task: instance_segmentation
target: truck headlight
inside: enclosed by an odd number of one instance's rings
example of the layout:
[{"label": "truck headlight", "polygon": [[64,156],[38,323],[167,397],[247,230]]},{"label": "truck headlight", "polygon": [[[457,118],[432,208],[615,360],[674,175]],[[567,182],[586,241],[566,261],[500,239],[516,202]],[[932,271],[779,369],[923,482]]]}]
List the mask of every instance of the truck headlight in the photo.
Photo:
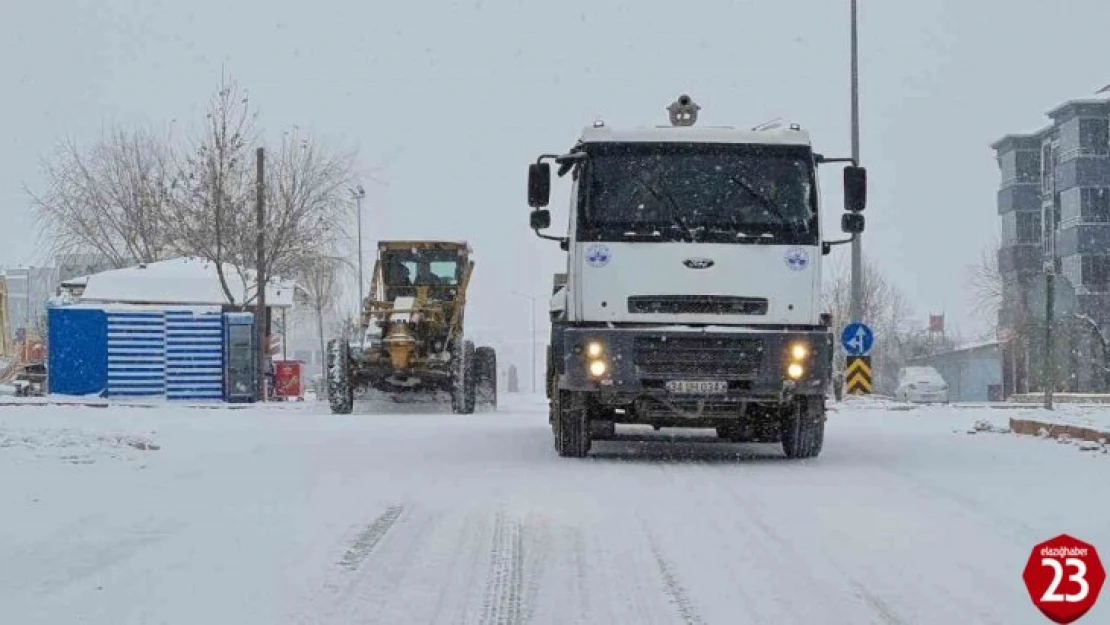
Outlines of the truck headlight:
[{"label": "truck headlight", "polygon": [[607,364],[602,360],[592,360],[589,364],[589,373],[594,377],[601,377],[607,372]]},{"label": "truck headlight", "polygon": [[800,379],[804,374],[804,368],[801,364],[797,363],[791,363],[787,369],[787,373],[790,378],[796,380]]},{"label": "truck headlight", "polygon": [[603,347],[600,341],[591,341],[587,344],[586,349],[587,355],[591,358],[597,358],[601,356],[603,351]]},{"label": "truck headlight", "polygon": [[809,354],[809,347],[804,343],[799,342],[792,345],[790,349],[790,354],[793,360],[798,361],[804,360]]}]

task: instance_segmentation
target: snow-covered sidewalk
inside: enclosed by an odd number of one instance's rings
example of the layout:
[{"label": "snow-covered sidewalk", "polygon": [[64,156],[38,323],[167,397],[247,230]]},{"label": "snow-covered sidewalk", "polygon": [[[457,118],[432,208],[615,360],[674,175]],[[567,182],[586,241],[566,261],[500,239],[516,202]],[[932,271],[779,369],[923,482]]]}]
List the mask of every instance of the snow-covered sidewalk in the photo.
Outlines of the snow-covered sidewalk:
[{"label": "snow-covered sidewalk", "polygon": [[[553,451],[542,397],[506,396],[499,413],[462,416],[415,406],[390,406],[390,413],[334,416],[315,403],[219,410],[23,406],[0,408],[0,613],[5,623],[44,623],[496,623],[1044,623],[1021,583],[1021,571],[1032,545],[1065,531],[1110,552],[1110,505],[1103,496],[1110,458],[1028,437],[967,432],[980,419],[1004,428],[1012,411],[905,405],[861,399],[833,405],[824,454],[809,462],[785,461],[778,446],[679,441],[649,431],[638,442],[599,443],[588,459],[560,459]],[[1110,622],[1110,605],[1104,596],[1085,621]]]}]

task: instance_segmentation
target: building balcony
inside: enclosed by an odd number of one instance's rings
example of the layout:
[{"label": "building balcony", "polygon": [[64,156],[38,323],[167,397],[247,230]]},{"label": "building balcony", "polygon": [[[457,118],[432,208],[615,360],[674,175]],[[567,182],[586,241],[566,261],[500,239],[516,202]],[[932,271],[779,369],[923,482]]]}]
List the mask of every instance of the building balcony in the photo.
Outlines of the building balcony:
[{"label": "building balcony", "polygon": [[999,215],[1005,214],[1017,210],[1040,210],[1042,200],[1039,180],[1031,183],[1025,183],[1005,186],[997,192],[997,211]]},{"label": "building balcony", "polygon": [[1057,191],[1062,191],[1076,187],[1091,187],[1110,186],[1110,158],[1103,156],[1077,156],[1071,159],[1057,164],[1055,170],[1055,186]]},{"label": "building balcony", "polygon": [[1055,243],[1055,252],[1057,256],[1067,256],[1075,254],[1105,254],[1110,252],[1110,223],[1103,223],[1099,224],[1082,224],[1060,229],[1056,234]]},{"label": "building balcony", "polygon": [[999,271],[1005,275],[1028,276],[1042,273],[1043,252],[1039,243],[1037,244],[1024,244],[1001,247],[998,252],[998,261]]}]

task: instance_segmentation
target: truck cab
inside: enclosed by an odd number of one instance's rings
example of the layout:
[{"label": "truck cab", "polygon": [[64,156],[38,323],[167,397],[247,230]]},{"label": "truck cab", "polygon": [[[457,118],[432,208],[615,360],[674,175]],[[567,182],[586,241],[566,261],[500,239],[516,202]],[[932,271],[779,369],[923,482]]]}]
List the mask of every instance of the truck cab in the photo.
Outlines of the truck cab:
[{"label": "truck cab", "polygon": [[[853,240],[827,241],[822,232],[817,167],[822,163],[852,159],[826,159],[812,150],[809,134],[794,124],[746,129],[695,126],[699,107],[685,94],[669,107],[670,126],[616,130],[598,122],[585,129],[567,154],[542,154],[529,169],[530,225],[540,238],[557,241],[566,254],[566,269],[555,276],[550,306],[551,332],[547,366],[547,387],[555,446],[561,456],[586,456],[593,440],[611,438],[618,423],[671,427],[715,428],[719,437],[736,442],[781,442],[788,457],[815,457],[822,449],[826,396],[832,372],[833,342],[830,320],[820,307],[822,260],[833,246]],[[844,171],[846,213],[841,228],[854,236],[863,229],[866,172],[853,162]],[[549,199],[552,174],[549,161],[557,163],[559,178],[570,175],[568,220],[565,237],[543,233],[550,225]]]}]

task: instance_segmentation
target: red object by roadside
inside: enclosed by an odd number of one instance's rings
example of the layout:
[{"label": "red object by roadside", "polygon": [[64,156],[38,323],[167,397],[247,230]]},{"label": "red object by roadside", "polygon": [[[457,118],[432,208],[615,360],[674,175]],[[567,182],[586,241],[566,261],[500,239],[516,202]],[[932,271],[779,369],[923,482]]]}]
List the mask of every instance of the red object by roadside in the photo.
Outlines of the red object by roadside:
[{"label": "red object by roadside", "polygon": [[301,361],[285,360],[283,361],[274,361],[274,396],[281,399],[302,398],[303,390],[301,382]]}]

